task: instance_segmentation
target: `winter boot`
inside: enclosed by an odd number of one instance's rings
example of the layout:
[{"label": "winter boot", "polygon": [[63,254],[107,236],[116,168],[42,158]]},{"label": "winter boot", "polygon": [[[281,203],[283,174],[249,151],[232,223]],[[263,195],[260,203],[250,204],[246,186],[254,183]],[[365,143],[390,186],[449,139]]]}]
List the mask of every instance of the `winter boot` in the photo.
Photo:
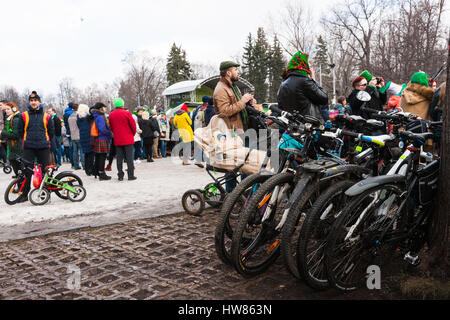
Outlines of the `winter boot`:
[{"label": "winter boot", "polygon": [[110,176],[106,175],[107,174],[103,171],[101,171],[100,173],[99,171],[98,177],[99,175],[99,180],[110,180],[111,178]]}]

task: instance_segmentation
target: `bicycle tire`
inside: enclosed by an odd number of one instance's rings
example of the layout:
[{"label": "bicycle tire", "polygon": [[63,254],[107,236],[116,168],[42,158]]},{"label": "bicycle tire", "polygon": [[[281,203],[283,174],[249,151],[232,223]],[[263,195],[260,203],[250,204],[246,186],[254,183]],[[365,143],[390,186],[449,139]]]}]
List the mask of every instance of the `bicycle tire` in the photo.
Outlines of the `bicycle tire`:
[{"label": "bicycle tire", "polygon": [[305,189],[298,198],[294,200],[291,206],[283,228],[281,232],[281,241],[280,252],[286,267],[291,274],[296,278],[300,278],[297,265],[295,245],[302,222],[302,219],[314,202],[315,198],[312,198],[314,194],[318,191],[319,185],[313,182],[305,188]]},{"label": "bicycle tire", "polygon": [[[205,206],[205,202],[203,196],[203,195],[199,190],[195,189],[192,189],[185,192],[182,197],[182,204],[183,208],[187,214],[191,215],[196,216],[200,215],[204,210]],[[198,203],[200,204],[199,208],[195,209],[190,208],[189,204],[195,204],[193,203]],[[188,199],[192,201],[192,203],[188,203]]]},{"label": "bicycle tire", "polygon": [[272,175],[256,173],[247,177],[228,195],[223,204],[215,230],[215,247],[217,255],[222,262],[230,265],[232,264],[231,255],[231,241],[233,233],[233,226],[235,227],[230,221],[230,216],[232,216],[232,221],[238,221],[239,214],[242,212],[245,206],[245,202],[249,200],[250,194],[246,196],[246,191],[258,184],[265,183]]},{"label": "bicycle tire", "polygon": [[[62,182],[69,183],[71,186],[78,185],[84,186],[81,178],[75,174],[74,173],[66,172],[61,172],[55,176],[55,180],[56,179]],[[60,198],[64,200],[68,200],[68,191],[64,189],[60,189],[58,190],[54,190],[55,194]],[[63,179],[68,177],[73,179],[74,180],[65,181]],[[73,184],[73,181],[77,181],[77,184]]]},{"label": "bicycle tire", "polygon": [[[292,183],[294,179],[294,174],[289,172],[284,172],[276,175],[268,179],[251,198],[247,206],[239,219],[238,226],[233,234],[231,250],[231,259],[236,270],[245,277],[250,277],[262,273],[276,260],[279,255],[279,231],[274,230],[278,223],[276,216],[281,219],[281,215],[277,214],[278,207],[276,205],[269,218],[263,222],[257,220],[261,218],[262,214],[265,210],[260,208],[262,203],[270,201],[270,196],[273,189],[277,186],[291,184],[290,189],[292,189]],[[261,227],[261,229],[253,239],[248,237],[247,232],[244,236],[244,232]],[[259,258],[258,255],[254,255],[254,253],[261,255],[261,261],[254,262],[256,257]],[[253,265],[249,264],[250,256]],[[256,215],[254,211],[258,211]],[[243,250],[240,249],[243,245]]]},{"label": "bicycle tire", "polygon": [[69,191],[68,194],[68,199],[73,202],[80,202],[84,200],[87,194],[86,190],[83,186],[79,185],[75,185],[77,186],[71,186],[79,193],[77,194]]},{"label": "bicycle tire", "polygon": [[12,167],[8,165],[5,165],[3,168],[3,172],[6,174],[10,174],[12,171]]},{"label": "bicycle tire", "polygon": [[[377,235],[384,231],[388,223],[392,222],[392,210],[389,210],[389,214],[380,215],[375,212],[385,202],[381,200],[386,199],[386,195],[392,194],[397,197],[392,199],[400,199],[404,190],[395,185],[387,184],[374,187],[353,198],[349,205],[339,216],[336,220],[329,234],[324,252],[324,264],[328,279],[330,285],[342,291],[350,291],[364,286],[367,274],[367,266],[374,265],[380,266],[390,260],[387,253],[393,253],[392,247],[388,245],[383,245],[384,239],[377,239]],[[349,238],[350,228],[360,217],[363,211],[367,211]],[[380,200],[377,200],[378,195],[370,196],[379,191],[383,196]],[[390,204],[390,207],[397,210],[398,206]]]},{"label": "bicycle tire", "polygon": [[41,189],[37,188],[39,189],[34,189],[31,191],[30,192],[28,196],[29,201],[34,205],[39,206],[46,204],[50,199],[50,193],[47,189],[43,188]]},{"label": "bicycle tire", "polygon": [[326,243],[327,237],[337,214],[348,204],[348,197],[344,194],[347,189],[357,182],[351,179],[340,181],[326,189],[316,200],[310,210],[309,210],[303,223],[297,240],[296,253],[298,273],[303,280],[312,288],[318,290],[323,290],[329,287],[328,280],[323,263],[323,249]]},{"label": "bicycle tire", "polygon": [[[21,187],[23,183],[27,183],[26,179],[27,178],[23,177],[21,178],[17,178],[11,181],[9,185],[7,187],[4,194],[4,198],[5,202],[9,205],[14,205],[18,203],[20,201],[23,194],[19,194],[17,193],[13,190],[17,185],[17,189]],[[12,194],[18,194],[18,197],[14,199],[11,199],[10,196]]]}]

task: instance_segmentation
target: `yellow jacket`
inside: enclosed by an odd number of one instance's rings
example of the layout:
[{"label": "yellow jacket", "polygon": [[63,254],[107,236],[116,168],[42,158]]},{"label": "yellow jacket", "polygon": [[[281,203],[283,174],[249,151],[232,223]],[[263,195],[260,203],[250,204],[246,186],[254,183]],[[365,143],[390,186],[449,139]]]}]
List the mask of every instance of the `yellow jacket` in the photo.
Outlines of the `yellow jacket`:
[{"label": "yellow jacket", "polygon": [[181,113],[183,114],[176,114],[173,121],[174,126],[178,128],[180,136],[181,136],[183,142],[191,142],[194,140],[193,137],[193,131],[191,127],[192,121],[188,113],[186,112]]}]

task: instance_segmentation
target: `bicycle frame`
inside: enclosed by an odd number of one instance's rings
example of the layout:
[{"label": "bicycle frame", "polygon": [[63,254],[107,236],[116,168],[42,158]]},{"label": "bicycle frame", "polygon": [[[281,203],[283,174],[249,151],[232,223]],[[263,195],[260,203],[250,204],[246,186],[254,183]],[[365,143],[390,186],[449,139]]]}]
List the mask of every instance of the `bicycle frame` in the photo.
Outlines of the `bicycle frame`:
[{"label": "bicycle frame", "polygon": [[58,190],[63,189],[69,191],[73,193],[78,194],[77,189],[76,191],[73,187],[66,183],[61,183],[61,181],[50,176],[48,172],[46,172],[46,173],[39,189],[42,190],[43,188],[47,188],[49,190]]},{"label": "bicycle frame", "polygon": [[[407,177],[407,174],[415,164],[415,158],[422,153],[421,146],[419,150],[411,144],[407,148],[402,155],[386,175],[384,176],[369,178],[364,181],[353,186],[346,191],[346,195],[353,196],[358,195],[367,190],[380,185],[399,182],[403,183],[407,186],[407,190],[401,196],[404,198],[389,224],[384,230],[378,241],[381,241],[389,230],[397,220],[410,197],[412,191],[418,180],[417,171],[413,168],[413,174]],[[344,239],[346,240],[350,239],[354,231],[364,219],[366,214],[380,198],[381,191],[374,198],[374,199],[360,215],[354,225],[351,226],[349,231]],[[383,201],[378,209],[378,215],[386,215],[395,199],[388,199]],[[408,237],[412,229],[398,238],[389,239],[389,241],[394,241]],[[423,213],[416,221],[416,226],[422,222],[424,217]],[[397,231],[398,233],[402,231]]]}]

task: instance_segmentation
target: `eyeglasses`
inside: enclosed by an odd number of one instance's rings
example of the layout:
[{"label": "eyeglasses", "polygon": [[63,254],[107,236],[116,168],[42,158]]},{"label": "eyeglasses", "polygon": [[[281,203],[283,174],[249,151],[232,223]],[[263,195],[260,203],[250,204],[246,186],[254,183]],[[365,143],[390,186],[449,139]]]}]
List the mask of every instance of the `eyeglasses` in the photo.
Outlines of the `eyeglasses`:
[{"label": "eyeglasses", "polygon": [[360,87],[367,86],[367,83],[363,83],[365,84],[361,84],[359,85]]}]

